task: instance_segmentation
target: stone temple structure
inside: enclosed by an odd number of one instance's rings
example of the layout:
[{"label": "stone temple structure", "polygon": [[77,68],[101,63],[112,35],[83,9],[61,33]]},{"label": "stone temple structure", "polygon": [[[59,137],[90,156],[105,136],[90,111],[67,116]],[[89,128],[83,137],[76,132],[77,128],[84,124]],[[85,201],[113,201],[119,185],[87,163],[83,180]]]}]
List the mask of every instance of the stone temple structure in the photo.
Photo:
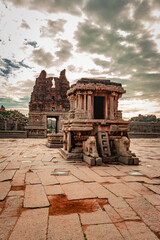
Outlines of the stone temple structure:
[{"label": "stone temple structure", "polygon": [[65,75],[65,70],[61,71],[59,78],[57,77],[54,78],[55,87],[52,87],[53,85],[52,81],[54,77],[46,77],[46,72],[43,70],[40,74],[36,81],[31,97],[29,105],[29,123],[27,127],[26,128],[28,137],[46,137],[47,135],[47,119],[50,118],[54,118],[56,121],[56,132],[59,132],[62,127],[62,120],[64,120],[67,112],[69,111],[69,102],[66,95],[67,91],[69,88],[69,83]]},{"label": "stone temple structure", "polygon": [[[63,147],[60,151],[61,155],[67,160],[76,161],[85,161],[92,166],[110,162],[119,162],[127,164],[138,164],[139,160],[135,155],[131,153],[129,149],[130,141],[128,131],[129,133],[129,122],[122,119],[122,112],[118,110],[118,100],[125,92],[121,84],[112,82],[106,79],[101,79],[83,78],[70,87],[65,75],[65,70],[61,71],[59,78],[54,77],[55,86],[53,88],[52,77],[46,77],[46,72],[43,70],[37,79],[32,93],[29,105],[29,123],[26,128],[28,137],[44,137],[48,136],[47,147]],[[56,130],[54,134],[47,134],[47,123],[50,118],[56,119]]]},{"label": "stone temple structure", "polygon": [[129,129],[129,122],[122,120],[122,113],[118,109],[118,100],[125,91],[120,84],[112,82],[109,80],[82,78],[66,92],[70,103],[70,108],[68,120],[64,121],[63,126],[64,137],[63,144],[63,148],[61,151],[61,155],[68,160],[82,160],[82,159],[91,165],[100,165],[103,163],[118,161],[127,164],[138,164],[139,160],[130,152],[129,147],[130,142],[128,133]]}]

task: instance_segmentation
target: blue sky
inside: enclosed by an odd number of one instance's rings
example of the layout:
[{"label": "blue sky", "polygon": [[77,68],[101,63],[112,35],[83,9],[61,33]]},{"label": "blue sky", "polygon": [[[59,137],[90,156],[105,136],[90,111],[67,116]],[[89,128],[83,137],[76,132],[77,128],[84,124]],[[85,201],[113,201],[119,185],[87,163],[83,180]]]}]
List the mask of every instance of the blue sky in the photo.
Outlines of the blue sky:
[{"label": "blue sky", "polygon": [[139,114],[155,114],[160,118],[160,26],[160,0],[154,0],[62,0],[0,0],[0,104],[2,104],[8,109],[16,109],[26,114],[28,113],[28,104],[36,77],[38,77],[41,70],[45,69],[48,76],[59,76],[59,72],[65,68],[68,80],[72,83],[83,77],[101,77],[109,79],[113,81],[122,83],[126,91],[126,93],[119,102],[119,106],[123,111],[123,115],[126,119]]}]

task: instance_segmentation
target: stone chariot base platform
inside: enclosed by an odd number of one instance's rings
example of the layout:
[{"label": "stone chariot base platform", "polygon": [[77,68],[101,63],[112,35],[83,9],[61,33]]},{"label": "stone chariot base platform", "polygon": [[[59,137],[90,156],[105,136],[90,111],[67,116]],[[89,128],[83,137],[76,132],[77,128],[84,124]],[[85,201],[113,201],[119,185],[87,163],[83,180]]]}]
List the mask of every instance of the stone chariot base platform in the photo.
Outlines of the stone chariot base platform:
[{"label": "stone chariot base platform", "polygon": [[132,156],[115,156],[102,158],[100,157],[93,157],[86,154],[79,150],[79,152],[68,152],[65,150],[61,148],[60,150],[60,154],[64,159],[68,161],[81,162],[83,161],[87,163],[88,165],[93,166],[101,166],[102,164],[117,163],[121,163],[127,165],[138,165],[139,163],[139,158],[137,158],[132,152]]}]

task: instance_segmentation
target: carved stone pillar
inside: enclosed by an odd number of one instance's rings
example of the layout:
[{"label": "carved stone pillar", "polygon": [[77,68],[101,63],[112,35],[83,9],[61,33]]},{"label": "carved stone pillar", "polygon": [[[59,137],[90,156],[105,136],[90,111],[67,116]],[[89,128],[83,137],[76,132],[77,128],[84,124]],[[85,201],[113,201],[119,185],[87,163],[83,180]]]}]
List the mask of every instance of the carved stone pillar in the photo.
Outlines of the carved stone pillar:
[{"label": "carved stone pillar", "polygon": [[108,109],[108,96],[105,96],[105,119],[108,119],[108,114],[109,116]]},{"label": "carved stone pillar", "polygon": [[115,110],[117,113],[118,109],[118,94],[116,94],[115,99]]},{"label": "carved stone pillar", "polygon": [[84,93],[84,111],[86,111],[86,93]]},{"label": "carved stone pillar", "polygon": [[67,132],[67,152],[70,152],[71,148],[71,132]]},{"label": "carved stone pillar", "polygon": [[115,98],[114,103],[114,107],[115,117],[117,120],[118,116],[118,94],[115,94],[115,96],[114,100]]},{"label": "carved stone pillar", "polygon": [[88,109],[87,107],[88,111],[88,118],[91,119],[92,117],[92,97],[90,91],[88,94]]},{"label": "carved stone pillar", "polygon": [[74,95],[71,95],[69,98],[70,106],[70,110],[74,110],[75,108],[75,104],[76,100]]},{"label": "carved stone pillar", "polygon": [[114,118],[114,97],[111,93],[110,98],[110,119],[113,120]]},{"label": "carved stone pillar", "polygon": [[78,107],[77,105],[79,111],[81,108],[81,96],[82,95],[78,94]]},{"label": "carved stone pillar", "polygon": [[68,133],[64,132],[63,141],[63,149],[66,150],[67,150],[67,134]]},{"label": "carved stone pillar", "polygon": [[82,106],[82,101],[83,103],[82,99],[83,95],[81,93],[80,95],[80,109],[81,111],[83,107]]}]

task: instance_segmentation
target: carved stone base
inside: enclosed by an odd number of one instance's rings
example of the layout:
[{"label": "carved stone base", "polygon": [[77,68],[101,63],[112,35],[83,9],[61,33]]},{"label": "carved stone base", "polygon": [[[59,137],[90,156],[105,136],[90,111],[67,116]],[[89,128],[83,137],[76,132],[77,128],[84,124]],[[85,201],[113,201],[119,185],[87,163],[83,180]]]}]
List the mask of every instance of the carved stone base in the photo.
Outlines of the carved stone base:
[{"label": "carved stone base", "polygon": [[98,157],[95,157],[89,156],[85,154],[83,154],[83,159],[85,162],[91,166],[101,166],[102,164],[102,158]]},{"label": "carved stone base", "polygon": [[110,156],[106,157],[101,158],[103,159],[103,163],[107,163],[114,162],[117,160],[116,157],[117,156]]},{"label": "carved stone base", "polygon": [[66,150],[62,149],[60,149],[60,153],[62,157],[66,160],[71,161],[76,161],[74,162],[81,161],[83,160],[83,153],[78,153],[74,152],[76,153],[68,152]]},{"label": "carved stone base", "polygon": [[46,146],[49,148],[62,148],[63,146],[63,144],[59,143],[49,143],[47,142]]},{"label": "carved stone base", "polygon": [[129,165],[138,165],[139,163],[139,158],[132,156],[120,156],[118,159],[119,162]]},{"label": "carved stone base", "polygon": [[55,133],[53,134],[49,134],[47,135],[48,139],[47,137],[47,142],[46,146],[50,148],[62,148],[63,146],[63,134],[59,133],[55,134]]}]

